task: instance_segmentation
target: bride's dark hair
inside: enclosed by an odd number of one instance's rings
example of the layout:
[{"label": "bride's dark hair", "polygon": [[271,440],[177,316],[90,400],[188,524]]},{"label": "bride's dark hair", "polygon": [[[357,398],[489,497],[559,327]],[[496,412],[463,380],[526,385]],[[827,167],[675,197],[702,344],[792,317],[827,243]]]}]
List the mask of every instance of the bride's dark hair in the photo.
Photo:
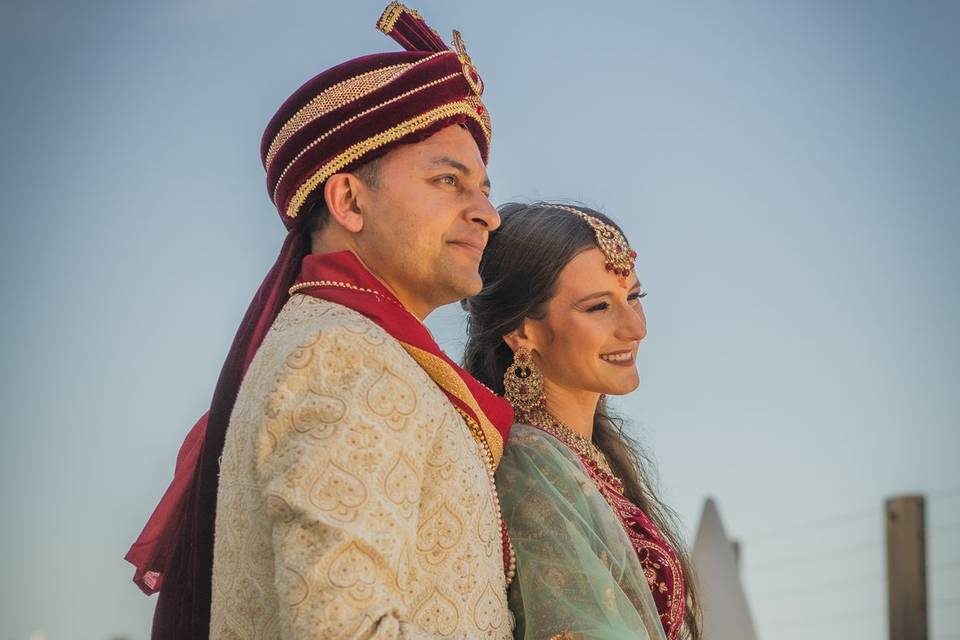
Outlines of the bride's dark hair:
[{"label": "bride's dark hair", "polygon": [[[463,302],[468,314],[468,338],[464,355],[464,367],[476,378],[499,394],[504,394],[503,376],[513,358],[513,352],[502,338],[519,327],[525,318],[541,319],[545,314],[547,302],[555,295],[556,282],[562,269],[579,253],[597,246],[593,232],[582,219],[549,203],[540,202],[531,204],[508,203],[500,207],[501,226],[491,234],[480,264],[480,272],[484,285],[480,293]],[[695,583],[686,549],[678,532],[677,516],[657,497],[652,479],[653,464],[638,443],[624,432],[624,421],[608,410],[605,400],[600,400],[594,416],[593,441],[608,459],[614,472],[623,480],[625,493],[649,518],[676,551],[681,563],[687,595],[684,623],[686,637],[700,640],[699,605]],[[609,224],[618,226],[605,215],[577,204],[576,208]]]}]

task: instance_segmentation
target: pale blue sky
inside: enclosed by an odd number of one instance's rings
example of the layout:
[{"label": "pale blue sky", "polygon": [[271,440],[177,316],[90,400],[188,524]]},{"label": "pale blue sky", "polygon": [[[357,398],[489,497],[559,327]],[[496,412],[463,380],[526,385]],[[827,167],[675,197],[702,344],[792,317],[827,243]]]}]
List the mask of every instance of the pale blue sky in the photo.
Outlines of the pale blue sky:
[{"label": "pale blue sky", "polygon": [[[459,27],[485,80],[494,129],[491,169],[494,200],[568,198],[599,208],[622,223],[638,253],[650,333],[640,350],[641,389],[618,404],[659,463],[662,491],[692,530],[705,496],[715,496],[729,532],[743,541],[744,578],[763,640],[868,640],[885,633],[881,501],[896,492],[929,491],[932,638],[960,637],[960,399],[960,73],[960,6],[952,2],[593,2],[432,2],[413,3],[444,36]],[[284,230],[267,198],[258,153],[259,136],[276,107],[303,81],[333,63],[398,46],[373,28],[381,2],[31,2],[0,4],[0,120],[2,124],[0,265],[5,363],[2,376],[0,640],[24,640],[40,629],[52,640],[105,640],[114,633],[145,640],[154,604],[130,583],[132,570],[121,558],[167,485],[180,439],[206,405],[240,316],[279,248]],[[428,320],[449,353],[458,357],[463,343],[462,315],[450,306]]]}]

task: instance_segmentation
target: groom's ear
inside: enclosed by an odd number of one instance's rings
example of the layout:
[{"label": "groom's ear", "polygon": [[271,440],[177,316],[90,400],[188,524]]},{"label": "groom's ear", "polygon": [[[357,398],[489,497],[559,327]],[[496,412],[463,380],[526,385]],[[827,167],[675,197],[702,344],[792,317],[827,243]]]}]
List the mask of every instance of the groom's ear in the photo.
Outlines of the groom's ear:
[{"label": "groom's ear", "polygon": [[355,234],[363,229],[363,221],[361,200],[365,186],[355,175],[348,173],[337,173],[326,180],[324,187],[324,198],[331,218],[347,231]]}]

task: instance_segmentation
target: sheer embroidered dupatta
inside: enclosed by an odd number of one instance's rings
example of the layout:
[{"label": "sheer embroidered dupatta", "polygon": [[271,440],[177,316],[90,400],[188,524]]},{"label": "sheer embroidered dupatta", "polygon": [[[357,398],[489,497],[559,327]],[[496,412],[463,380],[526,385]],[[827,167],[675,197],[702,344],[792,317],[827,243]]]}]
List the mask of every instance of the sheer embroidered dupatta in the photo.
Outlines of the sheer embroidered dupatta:
[{"label": "sheer embroidered dupatta", "polygon": [[628,637],[643,640],[665,640],[663,629],[642,567],[621,523],[579,461],[565,446],[540,430],[524,425],[515,425],[511,431],[510,442],[496,475],[503,514],[516,553],[517,573],[509,594],[511,608],[517,620],[515,638],[526,640],[552,639],[617,640]]}]

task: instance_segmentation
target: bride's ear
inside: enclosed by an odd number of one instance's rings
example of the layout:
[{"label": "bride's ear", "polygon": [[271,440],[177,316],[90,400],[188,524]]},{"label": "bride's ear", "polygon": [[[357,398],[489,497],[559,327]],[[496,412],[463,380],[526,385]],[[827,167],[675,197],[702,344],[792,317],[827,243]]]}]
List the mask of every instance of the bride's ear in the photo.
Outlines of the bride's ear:
[{"label": "bride's ear", "polygon": [[526,333],[525,322],[524,322],[515,330],[503,336],[503,340],[510,348],[514,353],[520,347],[525,347],[530,348],[529,338]]}]

